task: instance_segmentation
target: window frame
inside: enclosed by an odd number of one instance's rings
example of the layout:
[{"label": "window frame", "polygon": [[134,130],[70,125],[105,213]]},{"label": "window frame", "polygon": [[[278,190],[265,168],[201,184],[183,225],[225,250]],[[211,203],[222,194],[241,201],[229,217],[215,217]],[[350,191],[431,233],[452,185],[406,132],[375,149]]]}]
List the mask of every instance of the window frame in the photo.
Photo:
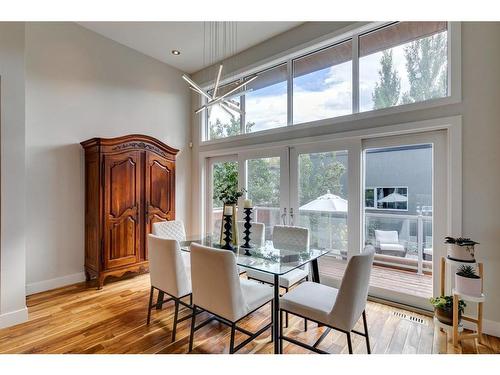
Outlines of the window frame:
[{"label": "window frame", "polygon": [[[359,38],[363,35],[402,21],[392,21],[390,22],[373,22],[362,25],[358,25],[346,31],[344,29],[335,36],[331,36],[320,42],[314,41],[306,45],[302,45],[298,50],[285,54],[266,63],[257,64],[253,67],[232,75],[231,79],[222,80],[221,85],[239,81],[252,74],[258,74],[283,64],[287,64],[287,126],[247,133],[243,121],[240,134],[233,136],[215,139],[208,139],[209,131],[209,123],[207,114],[198,117],[202,128],[200,141],[202,145],[217,144],[266,135],[280,134],[294,130],[301,130],[316,127],[330,127],[336,124],[430,108],[462,102],[461,85],[461,22],[447,22],[447,96],[406,104],[402,104],[390,107],[360,112],[359,107]],[[352,47],[352,114],[300,123],[293,123],[293,61],[345,42],[351,40]],[[240,96],[242,109],[244,110],[245,100],[244,95]],[[209,89],[211,84],[205,84],[204,89]],[[205,99],[200,101],[205,104]]]}]

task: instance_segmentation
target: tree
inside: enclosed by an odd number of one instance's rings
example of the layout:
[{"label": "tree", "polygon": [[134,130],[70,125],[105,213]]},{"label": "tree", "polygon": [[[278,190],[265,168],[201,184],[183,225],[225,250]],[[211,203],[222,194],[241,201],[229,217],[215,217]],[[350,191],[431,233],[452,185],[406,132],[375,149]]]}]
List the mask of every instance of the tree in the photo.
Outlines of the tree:
[{"label": "tree", "polygon": [[[215,123],[210,124],[209,129],[210,135],[210,139],[217,139],[237,135],[241,133],[241,120],[239,116],[233,116],[235,117],[230,117],[229,122],[222,122],[218,117],[215,121]],[[251,122],[246,124],[246,132],[250,132],[255,123]]]},{"label": "tree", "polygon": [[373,109],[377,109],[389,107],[397,105],[400,95],[401,80],[396,69],[393,66],[393,54],[392,50],[384,50],[380,62],[380,69],[378,72],[380,81],[376,83],[374,91],[372,94],[373,105]]},{"label": "tree", "polygon": [[248,161],[248,179],[249,183],[248,188],[249,195],[253,200],[255,205],[273,207],[279,207],[280,203],[280,167],[278,158],[256,158]]},{"label": "tree", "polygon": [[301,206],[325,194],[329,191],[333,194],[343,196],[343,191],[341,182],[341,178],[345,171],[345,167],[341,162],[337,161],[334,153],[326,152],[328,153],[300,154],[300,178],[299,201]]},{"label": "tree", "polygon": [[410,87],[409,91],[403,93],[402,102],[404,104],[422,101],[438,97],[446,96],[447,90],[447,71],[446,67],[447,59],[447,40],[446,33],[440,33],[435,35],[417,40],[409,44],[404,50],[406,61],[406,66]]}]

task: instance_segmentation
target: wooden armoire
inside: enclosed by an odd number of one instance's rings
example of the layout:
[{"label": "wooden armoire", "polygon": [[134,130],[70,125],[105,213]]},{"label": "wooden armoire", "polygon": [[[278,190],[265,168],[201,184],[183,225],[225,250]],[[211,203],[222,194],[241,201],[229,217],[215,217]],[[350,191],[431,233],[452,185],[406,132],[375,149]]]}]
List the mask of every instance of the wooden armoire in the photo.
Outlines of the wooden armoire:
[{"label": "wooden armoire", "polygon": [[94,138],[81,143],[85,151],[85,271],[87,280],[97,279],[99,289],[103,286],[105,278],[109,276],[121,276],[128,272],[148,272],[147,234],[151,232],[151,227],[154,222],[175,219],[175,158],[178,150],[171,147],[152,137],[141,135],[128,135],[112,139]]}]

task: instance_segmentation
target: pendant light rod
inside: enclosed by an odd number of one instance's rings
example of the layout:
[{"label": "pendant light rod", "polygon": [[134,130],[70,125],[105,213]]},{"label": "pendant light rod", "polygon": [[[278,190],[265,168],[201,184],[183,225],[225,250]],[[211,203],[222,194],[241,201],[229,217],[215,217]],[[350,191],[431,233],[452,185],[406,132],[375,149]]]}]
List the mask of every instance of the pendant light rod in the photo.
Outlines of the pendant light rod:
[{"label": "pendant light rod", "polygon": [[206,104],[196,110],[195,113],[198,113],[207,108],[225,99],[226,97],[235,92],[257,78],[258,77],[257,75],[253,75],[243,82],[225,94],[213,100],[211,100]]}]

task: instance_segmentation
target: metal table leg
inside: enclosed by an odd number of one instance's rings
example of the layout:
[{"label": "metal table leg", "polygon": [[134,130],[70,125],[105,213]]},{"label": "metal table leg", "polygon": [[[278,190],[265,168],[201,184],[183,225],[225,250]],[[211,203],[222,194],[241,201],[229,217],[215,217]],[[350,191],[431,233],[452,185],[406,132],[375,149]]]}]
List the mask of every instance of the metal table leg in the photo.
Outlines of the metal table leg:
[{"label": "metal table leg", "polygon": [[280,296],[279,275],[274,274],[274,298],[273,325],[272,330],[273,328],[274,350],[274,354],[280,354],[279,337],[280,320],[279,305],[279,298]]},{"label": "metal table leg", "polygon": [[318,260],[317,258],[311,261],[312,267],[312,281],[318,283],[320,283],[319,269],[318,264]]},{"label": "metal table leg", "polygon": [[[312,267],[312,281],[318,283],[320,283],[319,268],[318,264],[318,260],[317,258],[311,261]],[[318,324],[318,327],[322,327],[323,326],[322,324]]]}]

